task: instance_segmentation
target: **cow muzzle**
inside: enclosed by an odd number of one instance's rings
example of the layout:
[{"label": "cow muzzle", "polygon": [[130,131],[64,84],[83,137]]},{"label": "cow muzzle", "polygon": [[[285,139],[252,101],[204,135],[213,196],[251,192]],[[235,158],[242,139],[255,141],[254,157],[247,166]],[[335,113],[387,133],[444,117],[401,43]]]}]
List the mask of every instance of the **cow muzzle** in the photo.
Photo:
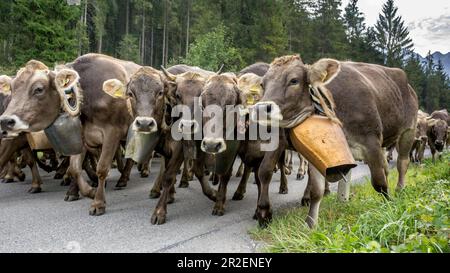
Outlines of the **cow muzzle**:
[{"label": "cow muzzle", "polygon": [[158,128],[156,120],[154,118],[144,117],[137,117],[134,122],[133,125],[133,129],[137,132],[141,133],[145,133],[149,134],[152,133],[157,132]]},{"label": "cow muzzle", "polygon": [[442,152],[444,147],[444,141],[440,140],[436,140],[435,142],[435,146],[437,151]]},{"label": "cow muzzle", "polygon": [[190,134],[197,133],[199,130],[199,125],[197,121],[195,120],[188,120],[182,119],[179,124],[178,127],[179,134],[180,133],[186,134]]},{"label": "cow muzzle", "polygon": [[1,116],[0,119],[0,125],[3,137],[13,137],[17,136],[21,132],[29,129],[29,125],[28,125],[15,115],[11,115],[13,116]]},{"label": "cow muzzle", "polygon": [[224,152],[226,149],[226,144],[223,138],[204,138],[201,143],[201,148],[203,152],[210,154],[218,154]]},{"label": "cow muzzle", "polygon": [[262,125],[270,125],[274,122],[278,122],[282,120],[283,120],[283,116],[282,116],[280,107],[274,102],[272,101],[267,101],[263,102],[259,102],[255,104],[251,112],[250,119],[255,122],[257,122]]}]

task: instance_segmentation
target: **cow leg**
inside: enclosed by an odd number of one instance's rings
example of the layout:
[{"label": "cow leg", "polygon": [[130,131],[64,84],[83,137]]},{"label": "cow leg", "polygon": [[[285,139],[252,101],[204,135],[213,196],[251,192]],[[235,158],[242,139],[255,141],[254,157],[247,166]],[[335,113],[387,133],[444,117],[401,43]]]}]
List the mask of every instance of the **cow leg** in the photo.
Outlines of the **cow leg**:
[{"label": "cow leg", "polygon": [[210,186],[209,181],[209,176],[205,175],[204,162],[204,155],[202,152],[201,157],[202,158],[197,158],[194,162],[193,170],[195,175],[199,181],[202,189],[203,194],[208,197],[208,199],[215,202],[217,199],[217,191]]},{"label": "cow leg", "polygon": [[189,187],[189,171],[191,170],[193,163],[194,162],[190,159],[186,159],[188,160],[184,160],[183,167],[182,176],[179,184],[179,188],[185,188]]},{"label": "cow leg", "polygon": [[300,161],[297,176],[297,180],[303,180],[305,175],[307,171],[308,165],[308,163],[300,153],[298,153],[299,161]]},{"label": "cow leg", "polygon": [[[288,192],[288,184],[286,174],[286,160],[285,162],[286,155],[286,151],[283,151],[283,152],[280,158],[279,159],[278,163],[280,170],[285,170],[280,172],[280,181],[279,194],[287,194]],[[291,173],[291,171],[288,172]]]},{"label": "cow leg", "polygon": [[17,160],[14,160],[13,165],[14,165],[14,168],[13,172],[14,176],[18,178],[18,179],[20,179],[18,180],[23,182],[24,181],[26,176],[25,175],[25,174],[19,167],[17,163]]},{"label": "cow leg", "polygon": [[163,184],[163,190],[157,205],[153,214],[151,218],[151,223],[160,225],[165,223],[166,219],[167,210],[167,206],[169,199],[169,197],[171,194],[173,199],[174,188],[177,172],[180,168],[183,162],[183,154],[181,151],[181,144],[177,144],[177,150],[172,153],[173,156],[169,159],[163,158],[166,162],[167,167],[164,173]]},{"label": "cow leg", "polygon": [[63,178],[65,173],[66,173],[68,167],[70,163],[70,158],[68,157],[64,157],[62,161],[57,168],[54,177],[55,180],[58,180]]},{"label": "cow leg", "polygon": [[[301,200],[301,206],[308,206],[310,205],[311,197],[311,190],[312,184],[311,186],[311,181],[308,177],[308,181],[304,191],[303,196]],[[308,172],[310,172],[309,170],[308,168]]]},{"label": "cow leg", "polygon": [[4,177],[4,183],[11,183],[15,182],[14,178],[14,174],[15,164],[14,165],[15,157],[15,153],[11,158],[6,165],[6,173]]},{"label": "cow leg", "polygon": [[116,190],[122,189],[127,186],[127,182],[129,181],[130,173],[134,165],[134,161],[131,159],[126,159],[126,162],[124,167],[122,170],[121,175],[115,187]]},{"label": "cow leg", "polygon": [[153,156],[149,159],[149,160],[143,163],[138,165],[138,170],[140,173],[141,178],[145,178],[149,176],[150,172],[150,167],[152,162]]},{"label": "cow leg", "polygon": [[65,201],[73,201],[79,199],[78,189],[82,196],[85,196],[93,199],[95,195],[96,189],[91,187],[84,179],[81,174],[82,172],[82,167],[84,159],[86,155],[86,151],[84,147],[82,154],[75,155],[70,157],[70,165],[68,170],[68,174],[72,177],[74,182],[70,185],[68,190],[66,194]]},{"label": "cow leg", "polygon": [[218,175],[219,179],[219,186],[218,190],[217,199],[212,212],[212,215],[221,216],[223,216],[225,212],[225,204],[226,200],[227,186],[232,174],[232,168],[230,168],[230,170],[226,173],[222,175]]},{"label": "cow leg", "polygon": [[266,152],[257,174],[260,180],[261,190],[257,205],[256,214],[260,226],[265,227],[271,221],[272,217],[272,210],[270,202],[269,193],[269,188],[273,173],[273,171],[276,166],[279,159],[284,149],[281,144],[280,146],[276,151],[270,152]]},{"label": "cow leg", "polygon": [[293,165],[293,151],[291,150],[287,150],[285,154],[286,160],[285,166],[286,164],[285,173],[286,175],[290,175],[292,173]]},{"label": "cow leg", "polygon": [[388,164],[379,140],[368,140],[366,146],[367,148],[365,156],[365,160],[368,164],[370,170],[371,176],[371,180],[373,188],[378,192],[383,194],[388,199],[388,190],[387,175],[386,173]]},{"label": "cow leg", "polygon": [[308,172],[308,184],[310,184],[310,203],[308,215],[305,221],[311,229],[317,224],[318,220],[319,210],[321,201],[323,197],[325,188],[325,179],[315,167],[310,166]]},{"label": "cow leg", "polygon": [[241,161],[241,162],[237,171],[235,175],[236,177],[240,177],[244,174],[245,170],[245,166],[244,162]]},{"label": "cow leg", "polygon": [[85,157],[84,161],[83,162],[83,169],[87,175],[91,183],[92,188],[93,187],[97,187],[98,185],[98,177],[96,173],[97,165],[97,160],[96,160],[94,155],[93,154],[88,152]]},{"label": "cow leg", "polygon": [[165,158],[163,157],[161,157],[160,169],[158,175],[150,192],[149,197],[153,199],[160,197],[161,193],[162,185],[162,181],[164,176],[165,168]]},{"label": "cow leg", "polygon": [[42,191],[41,186],[42,182],[35,159],[30,148],[25,148],[27,149],[22,150],[22,153],[25,161],[28,166],[30,167],[32,175],[32,185],[30,189],[27,191],[30,193],[38,193]]},{"label": "cow leg", "polygon": [[106,208],[105,187],[106,179],[110,169],[111,164],[118,149],[120,144],[119,142],[120,138],[117,136],[121,135],[113,130],[109,130],[111,131],[106,132],[103,140],[103,144],[100,157],[97,166],[98,187],[97,188],[94,199],[89,210],[89,214],[93,216],[99,216],[104,214]]},{"label": "cow leg", "polygon": [[232,200],[242,200],[246,191],[246,187],[248,182],[249,177],[252,171],[252,168],[244,164],[245,167],[244,168],[243,174],[240,181],[239,185],[236,191],[233,196]]},{"label": "cow leg", "polygon": [[403,189],[405,184],[405,178],[409,163],[409,151],[410,151],[414,141],[414,137],[415,131],[414,129],[409,129],[403,132],[398,141],[398,145],[397,149],[398,151],[397,166],[399,176],[398,177],[398,181],[396,189],[399,190]]},{"label": "cow leg", "polygon": [[[259,166],[258,169],[254,170],[254,174],[255,182],[257,186],[258,194],[258,199],[256,200],[259,200],[261,195],[261,182],[258,175],[259,171]],[[258,220],[258,208],[257,208],[254,213],[253,218],[254,220]]]}]

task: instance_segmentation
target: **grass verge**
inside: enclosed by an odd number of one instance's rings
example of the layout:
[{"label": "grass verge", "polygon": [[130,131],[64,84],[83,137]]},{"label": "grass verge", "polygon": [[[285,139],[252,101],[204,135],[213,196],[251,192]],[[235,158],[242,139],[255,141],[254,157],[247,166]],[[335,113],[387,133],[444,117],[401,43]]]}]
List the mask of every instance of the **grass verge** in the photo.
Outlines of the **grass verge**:
[{"label": "grass verge", "polygon": [[336,194],[331,194],[322,201],[318,225],[315,229],[311,230],[305,225],[304,220],[307,214],[307,208],[292,208],[278,212],[272,223],[265,229],[256,228],[250,231],[253,239],[266,242],[263,251],[268,252],[399,252],[450,252],[450,224],[449,220],[450,212],[449,200],[450,190],[450,153],[446,153],[440,162],[432,164],[431,160],[426,160],[422,166],[410,165],[407,175],[406,188],[400,192],[394,192],[398,174],[396,170],[391,171],[389,177],[389,184],[392,200],[388,201],[376,193],[369,182],[352,186],[351,191],[351,201],[345,203],[337,201]]}]

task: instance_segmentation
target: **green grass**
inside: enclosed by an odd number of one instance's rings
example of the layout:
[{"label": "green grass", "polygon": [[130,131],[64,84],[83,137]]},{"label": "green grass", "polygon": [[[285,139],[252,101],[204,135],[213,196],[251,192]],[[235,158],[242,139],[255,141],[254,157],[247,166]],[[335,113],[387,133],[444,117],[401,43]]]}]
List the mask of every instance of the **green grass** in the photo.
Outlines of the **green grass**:
[{"label": "green grass", "polygon": [[307,214],[307,208],[294,208],[278,211],[272,223],[265,229],[256,228],[250,231],[253,239],[266,242],[263,251],[272,252],[401,252],[450,252],[450,224],[449,220],[450,212],[449,200],[450,190],[450,152],[443,156],[442,161],[432,164],[430,160],[426,160],[423,166],[410,165],[407,175],[406,188],[400,192],[395,192],[395,188],[398,174],[396,170],[391,171],[389,177],[389,186],[392,199],[388,201],[374,191],[369,181],[363,184],[351,186],[351,200],[347,202],[338,202],[335,194],[331,194],[322,201],[319,218],[319,222],[316,228],[312,230],[308,229],[304,221]]}]

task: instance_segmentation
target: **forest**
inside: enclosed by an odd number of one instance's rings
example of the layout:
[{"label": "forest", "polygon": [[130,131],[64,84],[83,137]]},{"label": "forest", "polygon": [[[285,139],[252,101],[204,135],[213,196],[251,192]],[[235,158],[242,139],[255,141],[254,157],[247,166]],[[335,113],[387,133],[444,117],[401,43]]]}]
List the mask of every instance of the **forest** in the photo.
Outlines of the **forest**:
[{"label": "forest", "polygon": [[271,62],[275,57],[288,54],[300,54],[305,63],[312,63],[322,57],[374,63],[402,68],[407,72],[409,79],[419,98],[421,109],[429,112],[438,109],[450,109],[450,81],[441,62],[434,63],[430,52],[427,57],[427,62],[421,62],[414,50],[414,42],[410,37],[408,29],[394,0],[387,0],[381,8],[376,25],[367,25],[364,15],[358,8],[358,0],[352,0],[344,8],[340,0],[104,0],[1,0],[0,5],[0,74],[13,74],[30,59],[36,59],[51,65],[72,61],[78,56],[90,52],[97,52],[157,68],[180,63],[199,66],[214,71],[224,64],[227,71],[238,71],[247,65],[260,61]]}]

